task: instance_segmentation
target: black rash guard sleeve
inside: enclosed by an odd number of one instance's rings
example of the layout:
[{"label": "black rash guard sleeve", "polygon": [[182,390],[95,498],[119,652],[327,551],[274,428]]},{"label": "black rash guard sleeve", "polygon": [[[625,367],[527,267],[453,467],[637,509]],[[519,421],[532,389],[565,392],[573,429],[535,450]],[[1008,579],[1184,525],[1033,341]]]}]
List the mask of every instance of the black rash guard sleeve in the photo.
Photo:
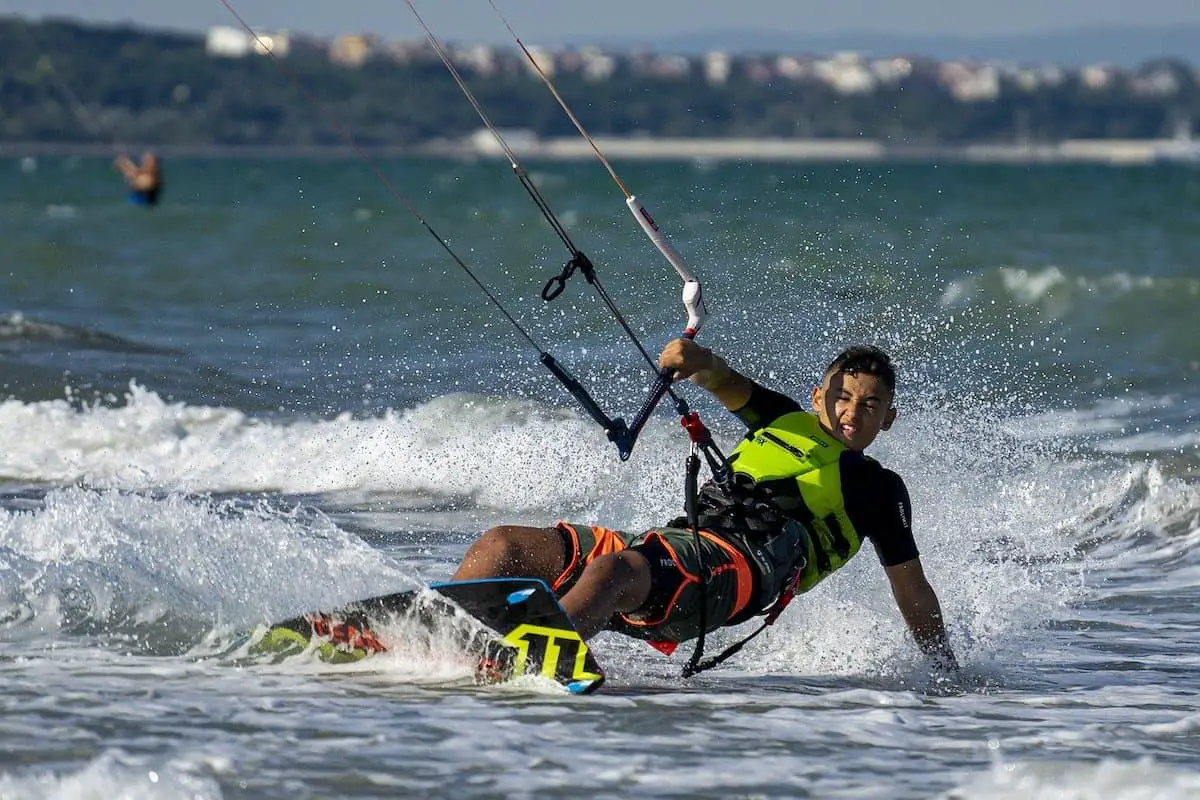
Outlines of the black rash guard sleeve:
[{"label": "black rash guard sleeve", "polygon": [[787,413],[804,410],[798,402],[783,394],[754,383],[749,399],[743,407],[734,412],[750,431],[758,430]]},{"label": "black rash guard sleeve", "polygon": [[888,568],[918,558],[919,554],[911,528],[911,502],[907,488],[899,475],[860,454],[846,453],[843,458],[843,492],[847,513],[858,532],[870,538],[882,565]]}]

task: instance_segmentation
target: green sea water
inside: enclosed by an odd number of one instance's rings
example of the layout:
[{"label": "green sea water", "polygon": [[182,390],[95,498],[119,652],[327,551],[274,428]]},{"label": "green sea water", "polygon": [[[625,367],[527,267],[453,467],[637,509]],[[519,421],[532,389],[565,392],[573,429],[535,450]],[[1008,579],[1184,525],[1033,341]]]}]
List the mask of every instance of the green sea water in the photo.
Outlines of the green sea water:
[{"label": "green sea water", "polygon": [[[537,361],[540,347],[569,367],[610,414],[632,415],[654,375],[581,276],[550,304],[539,295],[570,255],[501,161],[397,160],[377,164],[398,198],[359,160],[168,158],[161,206],[133,207],[108,159],[36,157],[0,161],[0,674],[7,689],[0,703],[0,796],[75,797],[85,786],[140,797],[630,797],[891,797],[1120,796],[1194,797],[1197,788],[1200,416],[1200,169],[1154,167],[622,162],[615,166],[704,284],[711,315],[698,338],[747,374],[801,399],[837,349],[860,340],[887,347],[900,367],[899,422],[871,451],[909,483],[921,559],[942,603],[968,679],[950,691],[931,683],[870,553],[792,605],[781,621],[722,670],[682,682],[678,662],[606,633],[594,648],[610,679],[598,696],[572,699],[534,688],[464,690],[460,667],[436,656],[384,658],[360,669],[252,662],[239,650],[253,625],[446,578],[472,538],[489,525],[570,518],[638,531],[679,514],[687,441],[669,407],[654,417],[627,463]],[[631,220],[622,195],[597,163],[533,162],[525,166],[638,337],[652,354],[683,328],[680,281]],[[740,426],[691,386],[679,389],[726,446]],[[467,265],[537,344],[530,345],[449,254]]]},{"label": "green sea water", "polygon": [[[973,355],[977,371],[1015,368],[1063,379],[1056,392],[1072,404],[1130,389],[1190,395],[1200,356],[1189,311],[1200,291],[1200,172],[1184,168],[636,163],[627,165],[628,179],[704,283],[713,314],[706,337],[776,358],[785,353],[814,364],[847,337],[880,340],[922,374]],[[0,175],[7,267],[3,293],[6,310],[155,347],[177,348],[246,380],[307,384],[320,377],[333,384],[296,404],[331,410],[346,404],[391,405],[387,368],[410,359],[442,366],[431,381],[461,380],[447,359],[517,359],[522,344],[441,247],[362,162],[352,161],[178,160],[168,164],[164,203],[153,210],[125,205],[117,177],[102,159],[12,161]],[[407,202],[548,346],[572,339],[621,359],[620,336],[582,284],[548,307],[537,296],[568,256],[501,162],[399,161],[379,165]],[[634,325],[654,348],[681,325],[676,278],[627,215],[616,188],[593,163],[537,163],[530,167],[542,190]],[[378,396],[353,396],[366,381],[381,382]],[[203,380],[170,387],[204,397]],[[946,370],[937,379],[949,386],[961,370]]]}]

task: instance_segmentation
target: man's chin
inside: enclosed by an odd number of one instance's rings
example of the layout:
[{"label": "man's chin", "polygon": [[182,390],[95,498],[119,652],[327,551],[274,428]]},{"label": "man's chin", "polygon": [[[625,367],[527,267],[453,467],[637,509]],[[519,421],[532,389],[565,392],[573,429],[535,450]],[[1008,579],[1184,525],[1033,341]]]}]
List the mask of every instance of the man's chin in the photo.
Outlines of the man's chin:
[{"label": "man's chin", "polygon": [[849,449],[859,451],[864,450],[871,442],[869,438],[859,434],[852,436],[843,435],[835,435],[838,440]]}]

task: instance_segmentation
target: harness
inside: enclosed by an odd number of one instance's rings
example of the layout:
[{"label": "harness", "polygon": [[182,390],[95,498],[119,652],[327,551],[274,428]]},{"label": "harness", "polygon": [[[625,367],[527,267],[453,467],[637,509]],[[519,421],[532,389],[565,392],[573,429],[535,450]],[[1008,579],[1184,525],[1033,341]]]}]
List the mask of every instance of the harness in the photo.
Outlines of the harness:
[{"label": "harness", "polygon": [[[785,525],[797,523],[808,533],[803,552],[806,563],[795,586],[797,592],[805,592],[849,561],[861,548],[862,538],[847,514],[842,489],[841,461],[848,448],[821,427],[816,416],[808,412],[796,411],[782,416],[766,427],[750,434],[731,454],[730,461],[735,474],[751,482],[756,504],[769,506],[786,519]],[[775,519],[768,514],[763,517],[769,520]]]},{"label": "harness", "polygon": [[755,561],[761,577],[757,605],[729,623],[734,624],[764,613],[765,622],[751,634],[710,659],[700,661],[705,623],[701,619],[701,635],[696,654],[683,673],[687,677],[723,662],[775,621],[797,593],[805,592],[846,563],[861,547],[862,539],[847,515],[841,487],[841,457],[848,449],[821,427],[815,415],[801,410],[783,415],[767,426],[748,434],[727,459],[733,475],[722,488],[707,483],[697,494],[695,519],[688,522],[733,540]]}]

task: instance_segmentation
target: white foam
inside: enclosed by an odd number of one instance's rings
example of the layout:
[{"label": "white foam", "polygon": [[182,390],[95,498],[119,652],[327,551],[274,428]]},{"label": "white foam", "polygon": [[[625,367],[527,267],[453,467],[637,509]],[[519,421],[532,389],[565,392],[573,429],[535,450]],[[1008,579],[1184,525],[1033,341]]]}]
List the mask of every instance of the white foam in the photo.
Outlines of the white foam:
[{"label": "white foam", "polygon": [[[8,480],[90,485],[125,489],[197,492],[373,493],[407,494],[419,505],[452,501],[520,513],[551,508],[605,509],[622,507],[621,498],[673,478],[683,460],[675,435],[669,453],[655,446],[666,438],[665,423],[656,419],[646,429],[635,456],[640,469],[623,466],[591,423],[570,412],[522,401],[447,394],[407,411],[360,420],[345,412],[333,418],[274,422],[251,418],[237,410],[168,403],[154,393],[132,384],[124,406],[75,409],[65,401],[0,403],[0,432],[7,444],[0,456],[0,475]],[[649,514],[660,508],[651,502]],[[667,494],[675,500],[678,488]]]},{"label": "white foam", "polygon": [[1104,800],[1111,797],[1126,800],[1170,800],[1195,798],[1200,791],[1200,774],[1157,763],[1150,759],[1128,762],[1105,759],[1097,763],[1061,761],[1029,761],[1015,762],[997,761],[989,772],[942,796],[946,800],[979,800],[1021,798],[1025,800]]},{"label": "white foam", "polygon": [[391,562],[386,554],[338,528],[318,512],[297,508],[246,505],[173,495],[154,497],[111,490],[93,491],[75,488],[48,492],[42,509],[31,511],[0,511],[0,597],[5,617],[17,620],[10,636],[25,632],[35,640],[42,631],[91,619],[105,622],[109,630],[129,626],[135,631],[170,613],[176,627],[188,622],[202,628],[218,624],[247,631],[254,623],[290,616],[315,604],[325,606],[414,585],[411,573]]},{"label": "white foam", "polygon": [[[114,491],[52,491],[41,514],[0,516],[1,538],[14,554],[10,574],[42,589],[18,592],[22,611],[43,619],[63,617],[53,564],[74,564],[71,580],[85,584],[97,608],[124,603],[145,619],[198,606],[203,620],[219,613],[252,623],[402,587],[411,580],[379,552],[323,520],[289,519],[275,510],[256,518],[174,495],[184,492],[388,493],[389,508],[489,508],[509,521],[567,518],[638,531],[680,514],[683,448],[674,420],[654,419],[629,464],[622,464],[589,422],[576,413],[523,400],[446,395],[409,410],[363,419],[344,414],[328,419],[278,421],[252,419],[233,409],[187,407],[132,385],[126,406],[76,409],[64,401],[0,404],[0,433],[10,445],[0,455],[0,474],[19,480],[87,483]],[[1172,541],[1196,500],[1196,488],[1149,467],[1075,460],[1046,443],[1020,436],[1026,425],[994,418],[995,408],[975,412],[911,411],[871,452],[906,478],[914,501],[914,526],[925,569],[940,597],[959,654],[978,664],[1009,661],[1036,644],[1047,621],[1071,617],[1073,605],[1096,594],[1085,577],[1099,570],[1187,556],[1190,539]],[[771,670],[831,675],[916,669],[921,664],[870,545],[851,565],[796,602],[776,627],[745,650]],[[282,589],[274,575],[305,575],[305,591]],[[118,601],[105,594],[113,582],[105,569],[121,572]],[[165,611],[148,588],[150,584],[166,586]],[[127,492],[166,491],[165,499]],[[728,446],[735,438],[726,430],[717,437]]]},{"label": "white foam", "polygon": [[1015,299],[1024,304],[1031,305],[1045,298],[1057,287],[1066,283],[1066,277],[1058,267],[1050,266],[1038,271],[1023,268],[1005,267],[1000,269],[1000,276],[1004,287]]},{"label": "white foam", "polygon": [[0,800],[109,800],[114,797],[124,800],[219,800],[223,795],[215,780],[181,769],[182,765],[157,763],[114,751],[96,758],[78,771],[58,773],[43,769],[30,774],[17,775],[9,773],[0,774]]}]

